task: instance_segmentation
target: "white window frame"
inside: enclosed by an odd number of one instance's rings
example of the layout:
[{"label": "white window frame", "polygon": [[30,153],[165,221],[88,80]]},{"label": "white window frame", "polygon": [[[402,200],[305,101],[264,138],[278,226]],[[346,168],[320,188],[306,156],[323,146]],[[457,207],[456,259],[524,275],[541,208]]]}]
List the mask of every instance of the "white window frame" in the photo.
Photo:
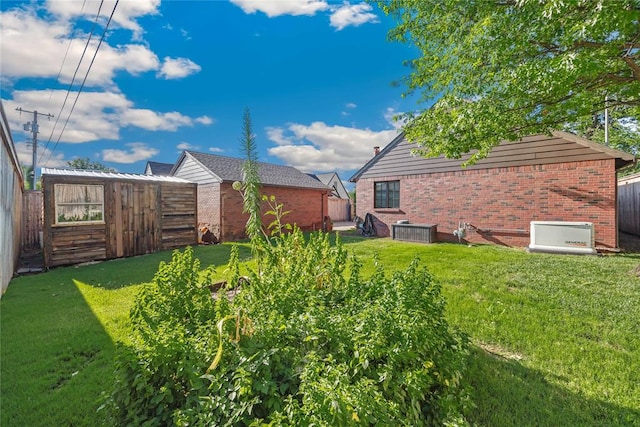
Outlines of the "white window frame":
[{"label": "white window frame", "polygon": [[[105,216],[104,207],[104,185],[90,184],[54,184],[55,225],[58,226],[94,224],[105,224],[104,218]],[[101,196],[101,200],[95,201],[87,200],[83,202],[59,202],[60,191],[65,187],[94,187],[100,189]],[[59,206],[82,206],[87,211],[88,219],[84,219],[64,221],[60,221],[60,217]],[[90,219],[90,217],[98,213],[100,214],[100,219]]]}]

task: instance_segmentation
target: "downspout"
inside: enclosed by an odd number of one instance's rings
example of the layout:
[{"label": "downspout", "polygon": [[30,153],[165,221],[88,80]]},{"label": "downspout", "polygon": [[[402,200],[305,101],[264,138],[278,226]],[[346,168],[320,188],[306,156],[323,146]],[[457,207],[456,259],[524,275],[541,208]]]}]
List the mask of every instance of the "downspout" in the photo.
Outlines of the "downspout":
[{"label": "downspout", "polygon": [[219,240],[220,242],[224,242],[224,211],[225,213],[224,206],[224,202],[225,198],[224,193],[222,190],[222,185],[220,185],[219,198],[220,196],[220,202],[219,221],[220,227],[219,231],[220,235]]},{"label": "downspout", "polygon": [[321,229],[322,231],[326,231],[325,223],[324,204],[324,192],[321,192]]}]

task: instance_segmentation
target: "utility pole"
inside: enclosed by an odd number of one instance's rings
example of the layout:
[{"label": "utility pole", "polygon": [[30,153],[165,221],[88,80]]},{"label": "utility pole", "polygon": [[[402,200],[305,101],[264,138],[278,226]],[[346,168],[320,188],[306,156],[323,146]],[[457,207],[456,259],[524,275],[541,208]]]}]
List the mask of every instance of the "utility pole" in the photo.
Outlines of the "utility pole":
[{"label": "utility pole", "polygon": [[55,116],[49,114],[39,113],[35,110],[33,111],[23,110],[20,106],[16,111],[28,113],[33,113],[33,122],[28,122],[23,125],[23,129],[26,131],[31,131],[32,133],[32,190],[36,190],[36,181],[37,151],[37,136],[39,129],[37,119],[39,115],[44,116],[50,119]]}]

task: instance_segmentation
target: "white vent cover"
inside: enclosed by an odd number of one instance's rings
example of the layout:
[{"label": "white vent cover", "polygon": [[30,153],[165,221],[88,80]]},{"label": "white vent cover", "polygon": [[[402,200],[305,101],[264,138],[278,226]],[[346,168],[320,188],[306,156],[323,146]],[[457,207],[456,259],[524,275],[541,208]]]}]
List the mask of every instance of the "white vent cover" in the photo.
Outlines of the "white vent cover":
[{"label": "white vent cover", "polygon": [[540,221],[532,221],[530,224],[530,244],[528,248],[531,251],[582,254],[596,254],[594,231],[593,223],[585,222]]}]

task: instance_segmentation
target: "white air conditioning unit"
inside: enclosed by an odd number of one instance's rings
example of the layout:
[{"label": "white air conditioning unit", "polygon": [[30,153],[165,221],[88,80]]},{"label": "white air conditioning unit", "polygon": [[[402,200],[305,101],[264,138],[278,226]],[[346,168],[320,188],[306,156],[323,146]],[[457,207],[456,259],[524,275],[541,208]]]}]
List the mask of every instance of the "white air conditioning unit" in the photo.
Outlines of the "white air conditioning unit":
[{"label": "white air conditioning unit", "polygon": [[530,224],[530,244],[528,249],[533,252],[549,252],[579,254],[596,254],[595,245],[594,227],[593,223],[585,222],[540,221],[532,221]]}]

